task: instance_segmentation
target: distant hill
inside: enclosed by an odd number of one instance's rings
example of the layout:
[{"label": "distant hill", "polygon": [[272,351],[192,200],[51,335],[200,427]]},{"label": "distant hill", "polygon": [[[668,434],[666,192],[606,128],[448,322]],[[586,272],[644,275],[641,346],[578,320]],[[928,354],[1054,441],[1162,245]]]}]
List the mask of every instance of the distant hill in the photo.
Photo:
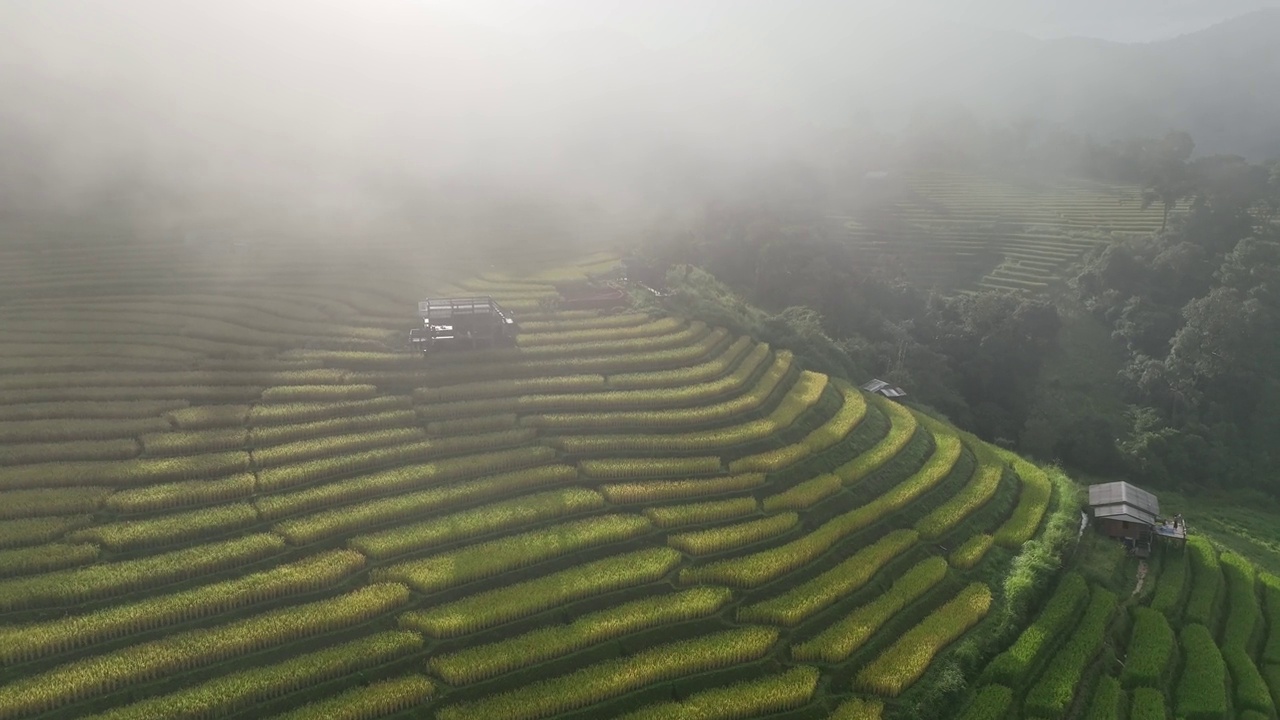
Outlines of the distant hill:
[{"label": "distant hill", "polygon": [[1262,10],[1174,39],[1144,44],[1125,44],[1081,38],[1042,41],[1022,35],[953,27],[919,32],[910,44],[902,44],[892,58],[882,59],[878,77],[853,80],[870,91],[869,97],[893,98],[892,88],[914,88],[918,93],[897,108],[905,113],[929,101],[960,102],[981,119],[1010,120],[1031,116],[1098,139],[1159,134],[1169,130],[1187,130],[1196,139],[1198,152],[1240,154],[1256,160],[1280,156],[1280,42],[1280,10]]}]

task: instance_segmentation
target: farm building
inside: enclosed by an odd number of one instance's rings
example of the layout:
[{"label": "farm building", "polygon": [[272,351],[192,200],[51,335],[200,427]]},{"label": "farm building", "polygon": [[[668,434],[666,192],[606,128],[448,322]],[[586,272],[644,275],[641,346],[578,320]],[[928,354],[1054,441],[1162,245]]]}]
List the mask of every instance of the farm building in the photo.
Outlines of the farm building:
[{"label": "farm building", "polygon": [[425,354],[439,348],[456,347],[475,348],[514,343],[517,326],[514,318],[490,296],[481,297],[431,298],[419,302],[419,312],[423,325],[410,331],[410,344]]},{"label": "farm building", "polygon": [[892,385],[885,381],[877,379],[874,379],[860,386],[865,391],[881,395],[894,399],[904,397],[908,394],[899,387]]},{"label": "farm building", "polygon": [[1089,489],[1090,513],[1101,533],[1122,541],[1137,555],[1143,557],[1149,554],[1152,540],[1155,534],[1177,540],[1185,540],[1185,527],[1180,522],[1171,528],[1160,519],[1159,500],[1154,494],[1123,481],[1091,485]]}]

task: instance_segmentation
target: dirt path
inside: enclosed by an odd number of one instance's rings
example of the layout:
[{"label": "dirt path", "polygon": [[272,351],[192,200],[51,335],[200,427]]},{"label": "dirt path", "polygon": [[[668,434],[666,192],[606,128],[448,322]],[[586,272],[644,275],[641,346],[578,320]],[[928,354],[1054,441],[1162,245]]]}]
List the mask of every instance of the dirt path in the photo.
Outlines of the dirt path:
[{"label": "dirt path", "polygon": [[1141,560],[1138,567],[1136,575],[1136,585],[1133,591],[1132,595],[1138,595],[1142,590],[1148,571],[1148,566],[1145,560]]}]

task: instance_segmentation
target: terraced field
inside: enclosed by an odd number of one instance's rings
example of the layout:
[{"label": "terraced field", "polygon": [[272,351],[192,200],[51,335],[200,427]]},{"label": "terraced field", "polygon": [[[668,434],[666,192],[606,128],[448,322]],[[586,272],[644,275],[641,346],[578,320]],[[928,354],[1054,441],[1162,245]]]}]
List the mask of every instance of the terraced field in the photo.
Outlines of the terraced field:
[{"label": "terraced field", "polygon": [[1278,716],[1275,698],[1280,697],[1280,578],[1257,570],[1249,561],[1228,551],[1221,552],[1202,537],[1192,535],[1185,550],[1167,548],[1157,555],[1140,591],[1117,593],[1072,571],[1063,578],[1039,615],[1012,646],[987,665],[962,720],[1081,717],[1094,720],[1179,718],[1261,720]]},{"label": "terraced field", "polygon": [[948,290],[988,289],[1041,291],[1060,279],[1067,267],[1093,247],[1132,234],[1146,234],[1160,229],[1163,213],[1159,205],[1143,210],[1140,188],[1067,180],[1037,182],[1009,181],[981,175],[936,171],[917,173],[904,178],[906,188],[889,205],[844,220],[854,246],[876,257],[887,258],[899,263],[913,280]]},{"label": "terraced field", "polygon": [[[1053,493],[1045,475],[925,416],[799,366],[788,353],[695,321],[636,313],[559,312],[549,308],[554,279],[583,277],[610,265],[608,257],[519,279],[483,273],[452,288],[394,266],[346,264],[323,254],[287,253],[245,261],[237,274],[223,261],[192,265],[142,246],[109,251],[15,249],[0,260],[0,611],[0,718],[344,717],[591,718],[893,717],[959,638],[992,620],[1004,601],[1002,587],[989,585],[1040,530]],[[491,293],[520,314],[518,347],[421,358],[401,348],[418,296],[430,293]]]}]

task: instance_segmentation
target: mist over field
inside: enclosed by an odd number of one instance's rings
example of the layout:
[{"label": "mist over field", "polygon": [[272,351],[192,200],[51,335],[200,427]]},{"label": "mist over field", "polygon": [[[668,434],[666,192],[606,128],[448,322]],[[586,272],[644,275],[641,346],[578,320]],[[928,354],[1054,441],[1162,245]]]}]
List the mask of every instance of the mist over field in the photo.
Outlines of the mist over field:
[{"label": "mist over field", "polygon": [[[256,212],[395,222],[477,195],[602,212],[680,204],[791,162],[857,173],[875,167],[937,127],[985,127],[1029,119],[1106,139],[1190,129],[1204,151],[1264,155],[1280,153],[1274,64],[1258,63],[1250,76],[1233,85],[1218,75],[1273,52],[1266,30],[1280,26],[1274,12],[1191,39],[1168,39],[1273,3],[1140,3],[1117,8],[1105,3],[770,2],[310,2],[26,1],[0,6],[0,209],[11,215],[125,213],[163,224],[183,219],[216,222]],[[1211,104],[1194,96],[1207,87],[1218,95]]]},{"label": "mist over field", "polygon": [[788,717],[857,720],[981,720],[985,718],[1276,718],[1280,692],[1280,0],[0,0],[0,718],[402,718],[542,720]]}]

